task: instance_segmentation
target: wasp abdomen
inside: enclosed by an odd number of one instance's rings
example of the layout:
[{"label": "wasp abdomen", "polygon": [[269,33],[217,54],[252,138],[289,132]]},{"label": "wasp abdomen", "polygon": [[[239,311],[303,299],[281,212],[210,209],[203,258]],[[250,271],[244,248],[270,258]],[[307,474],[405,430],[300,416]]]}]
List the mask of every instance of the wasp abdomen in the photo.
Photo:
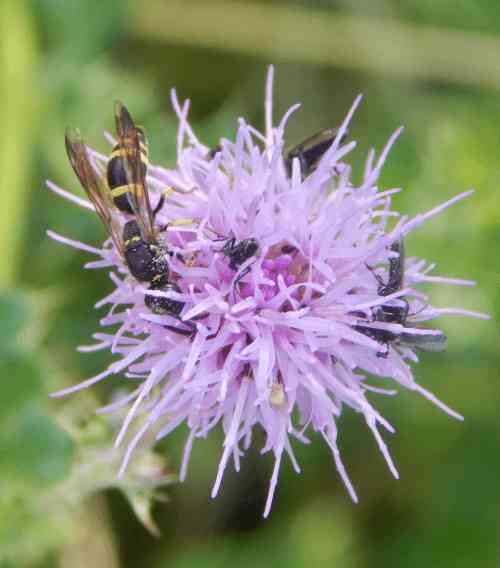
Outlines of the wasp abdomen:
[{"label": "wasp abdomen", "polygon": [[[168,315],[179,316],[185,304],[184,302],[171,298],[155,296],[146,293],[144,300],[146,305],[154,314],[161,315],[170,314]],[[181,292],[180,288],[175,283],[169,282],[167,276],[159,276],[150,285],[149,290],[154,290],[167,292],[172,291],[177,292]]]},{"label": "wasp abdomen", "polygon": [[[133,187],[131,187],[129,180],[130,175],[127,169],[128,165],[126,153],[128,151],[120,145],[116,145],[113,149],[107,167],[107,181],[115,206],[122,211],[130,214],[134,213],[128,198],[129,191],[133,191]],[[148,161],[146,146],[141,143],[140,147],[141,161],[140,165],[141,171],[141,176],[146,176]]]}]

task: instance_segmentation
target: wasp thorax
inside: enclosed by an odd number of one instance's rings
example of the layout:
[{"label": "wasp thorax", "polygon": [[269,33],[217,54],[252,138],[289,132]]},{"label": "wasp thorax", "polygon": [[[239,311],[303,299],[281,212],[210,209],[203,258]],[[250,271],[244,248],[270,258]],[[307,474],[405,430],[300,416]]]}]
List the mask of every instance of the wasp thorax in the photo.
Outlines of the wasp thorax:
[{"label": "wasp thorax", "polygon": [[127,246],[127,242],[133,240],[131,239],[137,238],[141,239],[142,238],[140,229],[138,224],[134,219],[125,223],[123,230],[123,239],[126,247]]}]

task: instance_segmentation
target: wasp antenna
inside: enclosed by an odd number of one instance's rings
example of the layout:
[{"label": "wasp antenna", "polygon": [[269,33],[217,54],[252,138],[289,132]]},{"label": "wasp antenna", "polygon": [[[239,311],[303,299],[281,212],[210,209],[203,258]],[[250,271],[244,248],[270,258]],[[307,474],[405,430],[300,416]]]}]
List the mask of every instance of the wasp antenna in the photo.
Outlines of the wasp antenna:
[{"label": "wasp antenna", "polygon": [[71,127],[67,127],[65,133],[65,141],[66,151],[71,164],[73,168],[76,172],[78,169],[78,156],[81,155],[81,148],[84,148],[84,143],[80,132],[78,129]]},{"label": "wasp antenna", "polygon": [[81,133],[79,129],[73,127],[67,126],[65,132],[65,137],[66,145],[67,145],[71,143],[83,143],[83,141]]},{"label": "wasp antenna", "polygon": [[115,116],[117,133],[120,135],[124,135],[131,130],[135,129],[135,124],[128,110],[124,104],[120,101],[115,101]]}]

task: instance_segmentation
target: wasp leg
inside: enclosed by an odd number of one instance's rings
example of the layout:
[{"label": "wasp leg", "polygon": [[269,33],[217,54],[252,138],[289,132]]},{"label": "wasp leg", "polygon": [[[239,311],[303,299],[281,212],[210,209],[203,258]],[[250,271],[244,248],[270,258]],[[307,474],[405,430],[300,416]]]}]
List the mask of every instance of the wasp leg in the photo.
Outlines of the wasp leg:
[{"label": "wasp leg", "polygon": [[197,330],[197,326],[193,321],[189,320],[182,320],[179,316],[175,316],[171,314],[170,315],[179,321],[179,323],[186,325],[189,329],[183,329],[183,328],[171,325],[163,325],[164,328],[179,334],[191,337],[195,334]]},{"label": "wasp leg", "polygon": [[227,237],[221,237],[223,238],[213,239],[209,239],[213,242],[219,242],[226,241],[223,247],[219,249],[215,249],[215,252],[221,252],[225,254],[230,252],[235,246],[237,241],[236,242],[236,238],[232,237],[231,238]]},{"label": "wasp leg", "polygon": [[380,287],[381,286],[385,286],[386,285],[384,281],[380,275],[376,273],[375,269],[369,265],[365,263],[366,268],[370,271],[377,281]]},{"label": "wasp leg", "polygon": [[165,232],[170,226],[174,227],[175,226],[186,226],[195,224],[195,220],[192,218],[180,218],[173,221],[170,221],[164,225],[160,226],[158,229],[159,232]]},{"label": "wasp leg", "polygon": [[[209,313],[203,313],[197,316],[196,316],[190,320],[182,320],[178,318],[180,322],[190,328],[189,330],[180,328],[175,326],[167,325],[162,326],[166,329],[184,336],[192,338],[195,334],[197,330],[197,327],[194,320],[199,320],[208,317]],[[217,331],[208,336],[207,339],[211,339],[215,337],[218,333],[223,325],[222,320]]]},{"label": "wasp leg", "polygon": [[237,286],[239,283],[251,270],[252,265],[257,261],[255,260],[242,271],[236,278],[233,285],[233,293],[236,300],[236,297],[240,297],[239,294]]},{"label": "wasp leg", "polygon": [[170,222],[169,224],[173,226],[182,226],[191,225],[195,224],[195,219],[191,218],[179,218],[175,220]]},{"label": "wasp leg", "polygon": [[[424,306],[417,311],[417,312],[410,314],[411,317],[413,317],[423,312],[429,305],[427,302]],[[408,305],[408,309],[409,311],[409,307]]]},{"label": "wasp leg", "polygon": [[175,193],[188,194],[193,192],[195,188],[187,191],[181,191],[170,186],[165,189],[162,193],[158,203],[152,213],[154,218],[164,205],[165,201],[171,194]]},{"label": "wasp leg", "polygon": [[169,330],[180,335],[186,336],[187,337],[191,337],[195,334],[193,329],[189,329],[189,330],[170,325],[163,325],[164,328]]},{"label": "wasp leg", "polygon": [[155,218],[157,214],[162,208],[165,202],[165,193],[163,193],[160,198],[157,204],[152,213],[153,217],[154,218]]},{"label": "wasp leg", "polygon": [[[236,238],[234,237],[225,236],[212,229],[208,227],[205,227],[205,230],[209,231],[215,235],[216,235],[216,238],[212,238],[207,235],[205,235],[207,238],[213,242],[219,242],[226,241],[226,243],[230,241],[232,242],[232,244],[236,243]],[[217,252],[222,252],[222,250],[217,250]]]},{"label": "wasp leg", "polygon": [[205,312],[195,316],[189,320],[182,320],[185,322],[191,322],[198,321],[204,319],[209,316],[209,312]]},{"label": "wasp leg", "polygon": [[377,352],[376,355],[378,358],[387,359],[388,356],[390,351],[390,348],[388,343],[384,343],[385,350],[381,351],[383,350]]},{"label": "wasp leg", "polygon": [[403,326],[406,322],[406,320],[408,316],[410,307],[409,303],[406,299],[406,298],[403,297],[398,299],[402,302],[403,302],[404,306],[404,310],[403,315],[404,313],[403,322]]}]

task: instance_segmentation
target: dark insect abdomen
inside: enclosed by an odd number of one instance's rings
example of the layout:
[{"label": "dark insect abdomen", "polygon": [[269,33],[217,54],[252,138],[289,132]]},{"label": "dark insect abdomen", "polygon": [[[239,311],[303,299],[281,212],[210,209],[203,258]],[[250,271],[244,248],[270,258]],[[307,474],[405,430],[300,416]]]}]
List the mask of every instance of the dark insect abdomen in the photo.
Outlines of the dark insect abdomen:
[{"label": "dark insect abdomen", "polygon": [[[109,160],[107,168],[107,180],[108,186],[111,191],[120,188],[126,188],[127,184],[127,176],[124,164],[124,159],[120,156],[114,156]],[[133,212],[127,196],[128,191],[120,195],[113,196],[113,201],[116,207],[122,211],[132,214]]]},{"label": "dark insect abdomen", "polygon": [[[175,316],[179,316],[185,304],[178,300],[171,298],[149,295],[146,293],[144,300],[146,305],[154,314],[161,315],[169,314]],[[159,290],[167,292],[170,291],[181,292],[180,288],[174,283],[168,282],[167,276],[160,276],[151,283],[149,290]]]},{"label": "dark insect abdomen", "polygon": [[[113,149],[107,167],[107,180],[108,186],[113,196],[113,202],[117,208],[124,212],[132,214],[133,211],[128,198],[128,190],[129,180],[127,175],[126,162],[125,158],[119,152],[126,152],[117,145]],[[147,156],[141,151],[141,175],[146,175],[147,167]]]}]

